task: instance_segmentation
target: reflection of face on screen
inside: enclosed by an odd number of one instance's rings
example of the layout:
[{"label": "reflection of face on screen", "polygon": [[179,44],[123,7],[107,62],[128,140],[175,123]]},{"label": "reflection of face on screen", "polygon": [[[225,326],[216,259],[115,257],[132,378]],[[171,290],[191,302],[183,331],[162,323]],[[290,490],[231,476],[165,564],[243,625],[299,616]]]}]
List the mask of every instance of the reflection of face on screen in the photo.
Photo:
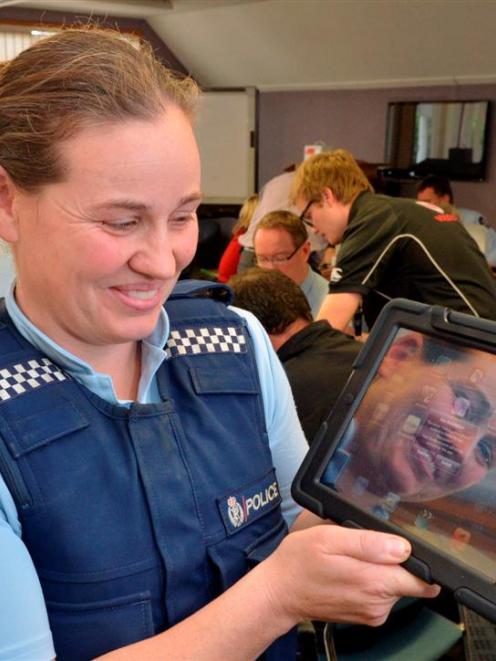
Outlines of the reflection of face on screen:
[{"label": "reflection of face on screen", "polygon": [[496,452],[496,355],[452,345],[437,339],[427,338],[418,332],[402,330],[397,333],[320,479],[358,506],[411,532],[417,537],[496,581],[496,550],[494,544],[496,529]]},{"label": "reflection of face on screen", "polygon": [[496,357],[476,350],[454,348],[435,340],[427,340],[417,332],[401,331],[389,349],[367,394],[357,410],[345,450],[348,458],[337,482],[343,492],[359,478],[366,480],[368,492],[380,497],[392,492],[405,501],[431,500],[468,487],[481,481],[496,463],[496,428],[491,426],[496,401]]}]

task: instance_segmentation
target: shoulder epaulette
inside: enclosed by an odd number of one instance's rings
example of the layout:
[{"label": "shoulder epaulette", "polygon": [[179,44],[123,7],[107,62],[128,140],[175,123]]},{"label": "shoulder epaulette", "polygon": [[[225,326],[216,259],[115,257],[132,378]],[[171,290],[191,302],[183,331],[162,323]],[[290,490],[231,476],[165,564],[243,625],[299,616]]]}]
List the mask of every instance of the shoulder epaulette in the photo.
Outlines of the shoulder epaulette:
[{"label": "shoulder epaulette", "polygon": [[199,298],[197,297],[211,298],[217,301],[222,302],[229,306],[233,299],[233,294],[231,289],[227,285],[210,281],[196,280],[181,280],[175,286],[169,298],[171,300],[175,300],[183,298]]}]

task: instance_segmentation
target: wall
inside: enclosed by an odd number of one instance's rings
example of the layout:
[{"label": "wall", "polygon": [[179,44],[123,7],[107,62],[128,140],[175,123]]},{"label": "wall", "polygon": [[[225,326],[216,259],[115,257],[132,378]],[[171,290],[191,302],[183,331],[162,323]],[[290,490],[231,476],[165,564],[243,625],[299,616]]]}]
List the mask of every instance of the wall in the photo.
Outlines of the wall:
[{"label": "wall", "polygon": [[494,102],[492,117],[490,122],[489,158],[486,182],[453,182],[455,201],[458,206],[476,209],[485,215],[490,223],[496,227],[496,143],[494,136],[496,125],[496,85],[454,86],[397,88],[373,90],[345,91],[267,92],[260,93],[259,138],[259,186],[282,171],[285,166],[302,158],[304,144],[323,140],[328,148],[344,147],[349,150],[359,159],[378,163],[383,162],[386,126],[387,104],[392,101],[423,100],[452,100],[489,99]]}]

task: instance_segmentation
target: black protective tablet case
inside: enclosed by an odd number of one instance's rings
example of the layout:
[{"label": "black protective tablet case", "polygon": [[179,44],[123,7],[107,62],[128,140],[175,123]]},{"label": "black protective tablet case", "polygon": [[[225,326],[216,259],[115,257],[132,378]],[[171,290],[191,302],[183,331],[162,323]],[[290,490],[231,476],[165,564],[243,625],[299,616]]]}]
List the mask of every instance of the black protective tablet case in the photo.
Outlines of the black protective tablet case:
[{"label": "black protective tablet case", "polygon": [[413,553],[404,566],[426,581],[438,583],[452,590],[457,600],[496,622],[496,323],[436,307],[396,298],[384,308],[354,365],[354,370],[338,401],[320,430],[294,481],[292,490],[295,500],[318,515],[347,525],[398,533],[412,541]]}]

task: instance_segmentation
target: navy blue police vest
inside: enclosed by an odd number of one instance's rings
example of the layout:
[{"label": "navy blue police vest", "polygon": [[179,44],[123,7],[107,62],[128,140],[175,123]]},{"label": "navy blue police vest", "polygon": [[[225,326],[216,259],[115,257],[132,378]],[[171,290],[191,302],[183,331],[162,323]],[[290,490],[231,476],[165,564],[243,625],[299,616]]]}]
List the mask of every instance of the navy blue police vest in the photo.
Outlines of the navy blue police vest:
[{"label": "navy blue police vest", "polygon": [[[166,349],[169,356],[158,372],[159,404],[132,404],[130,409],[106,402],[78,383],[19,335],[4,309],[0,315],[0,470],[19,510],[23,538],[41,580],[58,661],[83,661],[161,632],[190,615],[221,593],[275,549],[287,532],[280,510],[280,496],[269,449],[257,371],[245,321],[216,299],[229,296],[228,288],[208,282],[180,281],[166,306],[172,328]],[[291,634],[275,642],[264,655],[269,659],[293,659],[295,639]]]}]

